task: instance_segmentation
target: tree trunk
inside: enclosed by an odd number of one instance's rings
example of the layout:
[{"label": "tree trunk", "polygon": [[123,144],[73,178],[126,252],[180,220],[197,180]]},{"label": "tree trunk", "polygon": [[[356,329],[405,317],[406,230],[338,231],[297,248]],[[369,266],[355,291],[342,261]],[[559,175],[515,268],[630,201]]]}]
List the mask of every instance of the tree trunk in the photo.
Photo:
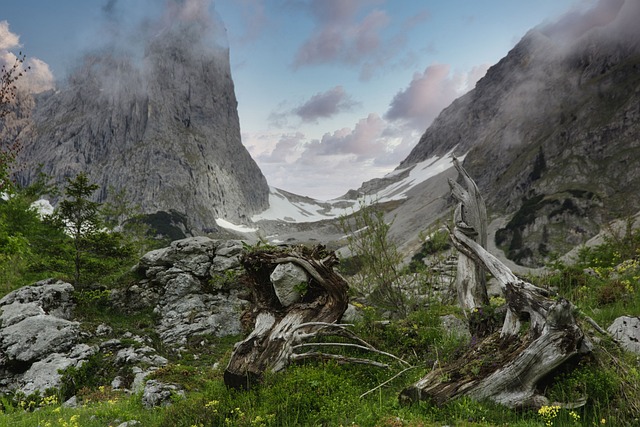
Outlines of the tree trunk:
[{"label": "tree trunk", "polygon": [[[347,308],[348,300],[346,281],[331,268],[338,262],[334,253],[329,254],[320,245],[312,250],[301,248],[289,253],[282,249],[271,251],[256,251],[245,255],[242,261],[254,294],[256,306],[254,310],[255,328],[247,338],[236,345],[224,374],[225,385],[235,388],[249,388],[254,383],[260,380],[264,372],[268,370],[276,372],[282,370],[294,359],[302,359],[306,356],[294,354],[294,347],[310,337],[338,322]],[[281,304],[269,278],[277,265],[283,263],[293,263],[304,269],[309,277],[306,291],[301,300],[286,307]],[[316,356],[323,357],[319,352]]]},{"label": "tree trunk", "polygon": [[[400,400],[407,402],[422,400],[431,400],[439,404],[464,395],[480,400],[488,399],[512,408],[529,407],[539,407],[548,403],[546,398],[539,393],[538,385],[559,367],[582,353],[591,351],[592,345],[576,323],[572,313],[573,307],[570,302],[562,298],[555,300],[550,298],[550,292],[518,278],[500,261],[484,249],[481,241],[473,240],[479,233],[466,221],[473,217],[463,213],[483,211],[473,206],[480,196],[471,192],[465,194],[457,184],[452,183],[453,194],[461,203],[456,210],[455,226],[450,236],[455,247],[465,259],[482,270],[488,271],[500,282],[507,305],[506,316],[501,330],[489,335],[473,346],[461,357],[447,366],[437,367],[420,380],[401,392]],[[469,188],[478,189],[461,167],[455,159],[457,169],[462,173]],[[474,309],[473,314],[481,314],[481,307]],[[468,289],[473,289],[475,284],[469,283]],[[472,203],[472,209],[467,209],[467,203]]]},{"label": "tree trunk", "polygon": [[[454,215],[454,223],[457,228],[465,233],[482,247],[486,249],[487,229],[487,216],[485,203],[475,183],[454,156],[453,161],[454,165],[463,179],[466,189],[453,180],[449,179],[449,185],[453,196],[458,202]],[[456,282],[456,286],[459,305],[464,309],[471,310],[489,303],[486,287],[485,273],[480,266],[465,254],[459,253],[458,260]]]}]

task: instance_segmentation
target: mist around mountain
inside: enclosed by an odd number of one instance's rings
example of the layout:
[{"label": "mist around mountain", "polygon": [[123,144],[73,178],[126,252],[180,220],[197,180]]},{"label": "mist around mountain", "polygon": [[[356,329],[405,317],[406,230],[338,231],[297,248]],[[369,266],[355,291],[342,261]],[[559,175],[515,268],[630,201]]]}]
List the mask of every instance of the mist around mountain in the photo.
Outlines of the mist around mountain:
[{"label": "mist around mountain", "polygon": [[97,201],[108,201],[121,191],[146,214],[164,213],[187,217],[190,228],[200,233],[216,227],[216,218],[224,218],[242,223],[267,207],[268,188],[265,178],[241,142],[236,100],[222,24],[204,10],[192,10],[191,3],[169,2],[164,15],[156,21],[145,21],[133,30],[113,37],[101,47],[87,53],[58,88],[36,96],[34,107],[19,126],[18,136],[24,143],[21,161],[25,165],[19,177],[22,184],[33,183],[40,169],[58,182],[83,171],[102,189]]},{"label": "mist around mountain", "polygon": [[257,234],[274,242],[313,241],[339,241],[343,236],[335,220],[358,210],[361,203],[388,203],[387,219],[394,222],[390,233],[408,253],[420,246],[419,233],[448,220],[452,205],[446,179],[455,177],[449,158],[452,154],[462,159],[487,200],[495,241],[510,259],[526,266],[538,266],[595,236],[608,222],[640,211],[640,170],[638,166],[640,61],[640,5],[632,0],[602,1],[586,13],[570,13],[559,20],[533,29],[466,94],[444,109],[395,171],[331,201],[320,201],[271,187],[241,142],[236,100],[221,23],[209,15],[178,8],[166,11],[162,19],[136,27],[136,42],[124,49],[122,41],[131,37],[121,33],[100,49],[89,52],[59,88],[23,100],[5,132],[26,142],[21,158],[26,166],[19,176],[24,185],[34,181],[39,166],[59,182],[83,170],[100,186],[99,202],[120,191],[158,221],[178,222],[187,234],[227,232],[254,240]]}]

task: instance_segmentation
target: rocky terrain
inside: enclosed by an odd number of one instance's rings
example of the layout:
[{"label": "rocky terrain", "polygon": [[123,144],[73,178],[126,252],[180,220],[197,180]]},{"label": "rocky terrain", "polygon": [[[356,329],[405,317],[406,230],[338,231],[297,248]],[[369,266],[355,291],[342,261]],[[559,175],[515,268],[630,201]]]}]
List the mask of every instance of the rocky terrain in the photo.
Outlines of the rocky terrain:
[{"label": "rocky terrain", "polygon": [[406,168],[435,155],[441,156],[452,150],[458,155],[466,154],[464,166],[476,180],[492,214],[507,217],[504,226],[496,235],[497,242],[513,260],[526,265],[541,265],[551,253],[561,254],[591,238],[608,220],[634,214],[640,207],[637,189],[640,184],[640,73],[640,32],[636,23],[640,16],[640,9],[637,2],[611,2],[612,14],[605,20],[589,21],[589,16],[582,17],[583,26],[570,33],[562,22],[533,29],[498,63],[489,69],[473,90],[454,102],[440,114],[399,168]]},{"label": "rocky terrain", "polygon": [[197,22],[178,21],[156,34],[148,30],[143,39],[142,53],[124,51],[114,46],[107,46],[84,57],[67,80],[57,90],[38,95],[34,109],[25,117],[16,118],[6,126],[25,142],[21,162],[26,163],[20,178],[25,185],[36,180],[39,165],[59,182],[84,170],[102,188],[97,201],[111,200],[119,191],[125,191],[128,199],[145,213],[174,212],[186,216],[190,227],[201,232],[216,228],[215,219],[220,217],[241,223],[267,207],[268,188],[265,178],[241,142],[237,106],[229,63],[228,49],[211,42],[210,28]]},{"label": "rocky terrain", "polygon": [[[448,192],[447,178],[456,178],[450,163],[443,164],[451,154],[464,158],[463,165],[477,182],[487,204],[492,222],[490,238],[509,260],[524,266],[539,267],[556,255],[562,255],[596,235],[612,220],[632,216],[640,210],[640,81],[640,32],[637,25],[640,9],[637,2],[614,1],[607,3],[608,13],[597,19],[588,13],[571,23],[559,22],[534,28],[468,92],[442,111],[405,160],[388,176],[365,183],[335,202],[357,207],[356,198],[395,202],[385,217],[393,223],[390,233],[408,254],[420,247],[418,233],[448,220],[452,205]],[[327,226],[324,222],[321,235],[339,238],[339,233],[326,233]],[[292,235],[281,231],[278,238]]]},{"label": "rocky terrain", "polygon": [[117,312],[132,316],[153,312],[152,331],[161,341],[154,343],[150,337],[119,331],[106,324],[84,324],[76,319],[77,293],[71,284],[57,280],[45,280],[9,293],[0,300],[0,392],[21,392],[27,395],[61,385],[61,370],[72,367],[79,367],[93,356],[100,354],[120,372],[130,374],[113,376],[112,388],[141,391],[147,387],[153,391],[144,391],[150,406],[161,405],[170,395],[166,386],[145,379],[150,373],[167,364],[167,359],[159,354],[156,345],[168,346],[174,354],[179,354],[195,343],[204,350],[208,337],[238,336],[243,331],[241,321],[243,311],[248,307],[250,296],[235,280],[241,269],[238,259],[243,247],[240,241],[216,241],[201,236],[188,239],[173,242],[171,246],[150,252],[141,258],[136,268],[141,280],[128,286],[106,293],[104,302]]}]

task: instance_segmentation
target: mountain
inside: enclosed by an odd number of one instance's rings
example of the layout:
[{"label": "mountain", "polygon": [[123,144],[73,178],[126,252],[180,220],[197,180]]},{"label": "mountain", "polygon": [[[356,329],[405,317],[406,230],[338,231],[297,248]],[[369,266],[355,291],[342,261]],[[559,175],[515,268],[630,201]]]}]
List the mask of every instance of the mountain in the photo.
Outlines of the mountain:
[{"label": "mountain", "polygon": [[511,259],[528,266],[539,266],[554,253],[562,254],[597,234],[603,224],[612,219],[631,215],[640,210],[640,26],[640,2],[611,0],[603,10],[593,10],[580,16],[567,16],[563,21],[531,30],[502,60],[489,69],[473,90],[455,101],[440,114],[399,168],[408,168],[432,156],[442,156],[451,151],[458,155],[465,155],[464,166],[477,182],[491,213],[501,219],[495,240]]},{"label": "mountain", "polygon": [[[358,209],[358,198],[385,203],[388,208],[387,219],[393,221],[390,234],[407,254],[420,248],[419,233],[449,220],[452,206],[447,179],[458,176],[449,161],[452,154],[464,160],[463,165],[477,182],[486,200],[491,218],[491,247],[496,243],[508,258],[524,266],[535,267],[543,264],[556,254],[560,256],[594,236],[611,220],[631,216],[640,210],[640,25],[640,1],[609,0],[584,13],[568,14],[557,22],[534,28],[468,92],[443,110],[399,167],[387,176],[367,182],[336,200],[321,202],[272,190],[269,210],[253,217],[277,241],[307,237],[313,228],[302,223],[318,221],[313,237],[319,240],[341,239],[340,230],[330,224],[331,220]],[[286,231],[267,222],[277,219],[297,224]]]},{"label": "mountain", "polygon": [[140,52],[131,52],[112,46],[87,54],[61,88],[38,96],[29,124],[19,136],[25,144],[21,157],[26,166],[19,178],[26,185],[36,179],[38,167],[60,182],[84,170],[92,181],[100,185],[99,202],[107,200],[121,190],[147,214],[167,213],[187,220],[189,227],[202,231],[215,228],[217,217],[245,224],[252,215],[267,208],[269,190],[265,178],[241,142],[236,100],[230,71],[228,49],[210,43],[207,26],[179,21],[146,36]]}]

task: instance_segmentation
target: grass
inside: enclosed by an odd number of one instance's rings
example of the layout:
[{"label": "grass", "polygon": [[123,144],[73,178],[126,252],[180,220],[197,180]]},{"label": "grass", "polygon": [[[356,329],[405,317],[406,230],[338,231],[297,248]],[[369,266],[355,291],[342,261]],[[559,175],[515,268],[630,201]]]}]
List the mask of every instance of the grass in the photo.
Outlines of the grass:
[{"label": "grass", "polygon": [[[171,405],[151,409],[143,408],[140,393],[130,394],[110,388],[114,375],[130,376],[131,372],[114,369],[110,354],[98,354],[80,368],[68,371],[61,390],[51,390],[40,396],[7,395],[0,397],[0,426],[80,427],[117,426],[126,421],[136,420],[146,427],[265,426],[378,426],[389,427],[412,426],[513,426],[517,427],[566,426],[638,425],[640,394],[640,374],[635,357],[624,353],[610,340],[591,331],[597,344],[593,352],[544,382],[544,394],[553,402],[574,402],[586,398],[586,405],[572,410],[557,408],[553,403],[539,410],[513,411],[499,405],[462,398],[441,406],[425,401],[408,406],[399,404],[398,397],[401,390],[424,376],[436,362],[443,364],[456,359],[469,345],[466,340],[455,337],[441,327],[440,316],[446,314],[463,315],[457,307],[435,304],[382,325],[376,308],[360,305],[364,318],[353,327],[361,337],[379,349],[393,353],[409,362],[414,367],[402,373],[404,367],[393,362],[390,369],[382,370],[368,366],[315,362],[292,366],[283,372],[266,374],[262,385],[248,391],[229,390],[224,384],[223,371],[239,336],[219,338],[212,335],[195,337],[186,343],[184,351],[178,353],[162,345],[154,331],[155,320],[151,309],[134,314],[118,313],[108,303],[108,289],[84,290],[77,294],[77,315],[88,333],[104,322],[113,329],[112,337],[120,337],[126,332],[149,337],[157,351],[169,360],[169,364],[155,372],[151,378],[180,385],[185,390],[185,398],[175,395]],[[589,332],[586,315],[605,327],[619,315],[640,313],[640,233],[629,227],[596,248],[582,250],[574,265],[553,263],[553,274],[529,279],[532,283],[553,288],[576,305],[576,314],[581,325]],[[60,402],[71,395],[77,396],[82,404],[76,408],[62,407]],[[129,275],[122,275],[115,287],[137,279]]]}]

